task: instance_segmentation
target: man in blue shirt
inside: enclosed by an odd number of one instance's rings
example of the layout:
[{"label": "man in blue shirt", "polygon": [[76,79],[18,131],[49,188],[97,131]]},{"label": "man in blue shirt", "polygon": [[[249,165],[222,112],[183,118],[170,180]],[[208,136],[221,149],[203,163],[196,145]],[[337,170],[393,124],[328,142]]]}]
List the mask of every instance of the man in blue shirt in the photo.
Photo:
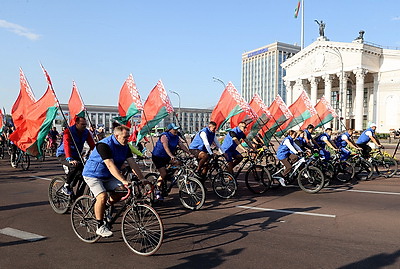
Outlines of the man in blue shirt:
[{"label": "man in blue shirt", "polygon": [[240,122],[238,126],[229,131],[224,140],[221,148],[225,153],[225,157],[228,163],[227,169],[229,173],[233,174],[233,168],[242,161],[243,157],[237,150],[238,145],[243,151],[247,151],[241,144],[242,139],[249,146],[254,149],[251,144],[246,138],[246,136],[244,132],[248,125],[244,122]]},{"label": "man in blue shirt", "polygon": [[134,160],[131,152],[128,146],[128,140],[130,136],[128,127],[124,126],[116,126],[112,135],[107,137],[99,141],[86,163],[82,174],[91,191],[96,198],[96,201],[94,206],[95,216],[98,223],[97,234],[103,237],[108,237],[113,235],[104,221],[104,215],[107,203],[111,206],[123,197],[124,193],[113,193],[108,199],[107,191],[113,191],[117,189],[124,189],[123,185],[128,185],[129,183],[120,172],[126,160],[133,171],[140,179],[144,179],[139,167]]},{"label": "man in blue shirt", "polygon": [[334,151],[335,151],[339,150],[331,143],[332,128],[327,128],[324,133],[320,134],[315,140],[318,145],[320,149],[319,150],[320,154],[328,161],[330,160],[330,152],[326,150],[326,145]]},{"label": "man in blue shirt", "polygon": [[371,123],[369,128],[367,129],[361,134],[356,143],[358,147],[362,148],[362,153],[363,157],[367,159],[368,158],[370,157],[371,147],[367,144],[371,141],[379,148],[383,148],[378,139],[375,135],[376,127],[378,126],[374,123]]},{"label": "man in blue shirt", "polygon": [[348,159],[351,154],[351,151],[346,147],[348,146],[359,149],[353,142],[352,138],[351,138],[354,131],[354,129],[352,128],[348,128],[347,131],[337,136],[336,140],[335,138],[335,143],[337,147],[338,147],[341,154],[340,160],[345,161]]}]

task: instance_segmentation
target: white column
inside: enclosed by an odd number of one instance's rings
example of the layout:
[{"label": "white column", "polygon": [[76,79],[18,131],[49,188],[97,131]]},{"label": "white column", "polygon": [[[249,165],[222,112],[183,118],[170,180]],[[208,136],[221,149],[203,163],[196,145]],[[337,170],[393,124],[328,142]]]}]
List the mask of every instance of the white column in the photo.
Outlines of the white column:
[{"label": "white column", "polygon": [[342,109],[341,114],[340,116],[344,118],[345,121],[348,117],[347,108],[347,84],[349,76],[349,74],[344,72],[343,71],[344,78],[342,77],[342,73],[340,72],[336,74],[339,79],[339,92],[342,97],[339,96],[341,103],[339,103],[339,108]]},{"label": "white column", "polygon": [[293,86],[291,81],[285,80],[284,79],[284,83],[286,88],[286,104],[292,104],[293,102],[293,97],[292,99],[293,93]]},{"label": "white column", "polygon": [[324,81],[325,85],[324,91],[324,95],[326,99],[330,104],[331,102],[331,97],[332,85],[333,75],[329,74],[327,74],[322,77]]},{"label": "white column", "polygon": [[[297,99],[299,97],[302,90],[306,90],[304,89],[303,80],[301,79],[297,79],[294,86],[293,85],[292,95],[292,99],[293,101]],[[290,105],[288,102],[287,105]]]},{"label": "white column", "polygon": [[363,117],[364,112],[363,109],[363,105],[364,95],[363,97],[364,89],[364,79],[367,72],[367,70],[360,68],[358,69],[353,71],[356,77],[356,81],[355,102],[355,129],[360,131],[361,129],[362,131]]},{"label": "white column", "polygon": [[308,79],[310,83],[311,87],[311,92],[310,96],[311,102],[314,106],[316,104],[317,96],[318,82],[319,84],[320,78],[312,77]]},{"label": "white column", "polygon": [[378,124],[378,111],[377,107],[378,101],[378,95],[379,77],[378,73],[374,73],[373,76],[374,81],[373,86],[374,86],[372,95],[370,99],[370,102],[372,102],[372,116],[371,118],[373,122]]}]

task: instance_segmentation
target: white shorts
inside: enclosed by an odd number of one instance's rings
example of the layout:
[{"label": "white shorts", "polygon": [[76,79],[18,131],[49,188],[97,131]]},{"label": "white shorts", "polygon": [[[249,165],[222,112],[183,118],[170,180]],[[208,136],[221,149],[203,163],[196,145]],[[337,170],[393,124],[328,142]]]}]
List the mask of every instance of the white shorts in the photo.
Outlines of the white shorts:
[{"label": "white shorts", "polygon": [[113,177],[102,179],[95,178],[83,176],[84,179],[94,196],[95,197],[97,197],[100,193],[110,191],[112,191],[119,187],[124,185],[120,182],[120,181]]}]

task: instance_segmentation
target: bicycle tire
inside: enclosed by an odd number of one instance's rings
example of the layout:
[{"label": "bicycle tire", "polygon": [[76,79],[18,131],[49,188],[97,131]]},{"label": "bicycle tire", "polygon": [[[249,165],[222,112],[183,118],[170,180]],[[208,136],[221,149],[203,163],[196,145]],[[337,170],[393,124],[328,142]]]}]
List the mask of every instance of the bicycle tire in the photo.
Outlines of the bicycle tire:
[{"label": "bicycle tire", "polygon": [[205,190],[203,185],[198,179],[191,177],[186,176],[188,175],[182,174],[178,180],[179,196],[181,202],[184,207],[191,210],[199,210],[203,205],[205,201]]},{"label": "bicycle tire", "polygon": [[259,165],[255,165],[257,166],[253,166],[246,172],[245,177],[245,182],[246,186],[252,193],[257,194],[262,194],[266,192],[270,187],[272,181],[270,173],[266,167]]},{"label": "bicycle tire", "polygon": [[4,153],[4,149],[3,146],[0,146],[0,159],[4,159],[5,155]]},{"label": "bicycle tire", "polygon": [[233,175],[227,172],[221,171],[212,177],[212,187],[217,196],[221,198],[226,199],[230,198],[234,196],[237,190],[237,184],[236,180]]},{"label": "bicycle tire", "polygon": [[21,168],[25,171],[29,169],[30,165],[30,158],[28,154],[24,153],[23,154],[21,157]]},{"label": "bicycle tire", "polygon": [[318,168],[313,166],[309,166],[304,168],[299,172],[298,179],[298,184],[301,189],[307,193],[316,193],[318,192],[324,187],[325,183],[324,175],[322,171]]},{"label": "bicycle tire", "polygon": [[78,238],[84,242],[89,243],[93,243],[99,240],[102,237],[96,234],[96,232],[98,223],[95,217],[94,208],[94,203],[95,205],[96,198],[89,196],[85,195],[78,198],[73,205],[71,209],[71,224],[74,231]]},{"label": "bicycle tire", "polygon": [[135,253],[142,256],[149,256],[155,253],[161,246],[164,236],[164,230],[162,221],[158,213],[151,206],[144,204],[137,204],[128,208],[125,212],[122,219],[121,226],[122,237],[129,248],[131,250]]},{"label": "bicycle tire", "polygon": [[375,163],[375,168],[377,169],[377,173],[384,176],[385,178],[389,178],[396,174],[398,169],[398,165],[397,161],[393,158],[388,156],[383,156],[380,158],[375,158],[374,165]]},{"label": "bicycle tire", "polygon": [[371,163],[363,159],[360,159],[358,163],[357,161],[354,166],[355,172],[356,177],[360,180],[369,180],[373,175],[373,167]]},{"label": "bicycle tire", "polygon": [[66,181],[65,177],[56,177],[54,178],[53,178],[49,185],[48,192],[48,196],[50,205],[55,212],[59,214],[63,214],[67,212],[71,205],[71,196],[68,196],[62,193],[61,190],[62,186],[64,185]]},{"label": "bicycle tire", "polygon": [[336,163],[335,170],[335,179],[339,181],[340,182],[346,183],[351,181],[355,176],[355,172],[354,165],[351,163],[347,161]]}]

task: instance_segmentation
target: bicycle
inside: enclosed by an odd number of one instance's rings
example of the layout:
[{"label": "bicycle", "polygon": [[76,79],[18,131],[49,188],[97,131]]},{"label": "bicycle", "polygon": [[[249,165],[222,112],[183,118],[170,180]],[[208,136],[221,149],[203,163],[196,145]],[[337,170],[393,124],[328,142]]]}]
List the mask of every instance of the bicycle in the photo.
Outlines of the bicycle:
[{"label": "bicycle", "polygon": [[3,143],[4,142],[0,142],[0,159],[4,159],[5,157],[5,147]]},{"label": "bicycle", "polygon": [[30,158],[28,154],[28,153],[25,152],[18,148],[14,154],[14,156],[10,155],[11,157],[11,165],[13,168],[17,168],[20,163],[22,170],[26,171],[27,170],[29,169],[30,165]]},{"label": "bicycle", "polygon": [[[122,207],[113,215],[107,223],[111,230],[117,219],[122,215],[121,228],[122,236],[124,241],[131,251],[139,255],[146,256],[154,254],[160,247],[162,243],[164,235],[164,230],[162,221],[156,210],[146,204],[137,203],[137,195],[133,183],[128,187],[128,194],[120,200],[123,201]],[[102,237],[96,234],[97,225],[97,221],[95,217],[94,208],[96,198],[87,195],[83,195],[76,200],[73,205],[71,211],[71,224],[74,231],[80,240],[87,243],[93,243],[98,241]],[[110,206],[106,211],[106,215],[110,215]]]},{"label": "bicycle", "polygon": [[[147,149],[146,145],[149,143],[148,141],[143,143],[140,142],[141,146],[139,147],[138,148],[143,155],[143,157],[136,156],[136,161],[142,168],[143,166],[143,170],[145,170],[151,172],[149,173],[156,172],[156,169],[154,164],[151,159],[151,152]],[[139,149],[142,148],[141,150]]]},{"label": "bicycle", "polygon": [[361,150],[357,149],[349,156],[351,157],[347,160],[353,165],[355,172],[355,176],[360,180],[368,180],[372,177],[373,173],[373,168],[371,163],[362,157],[362,155]]},{"label": "bicycle", "polygon": [[[56,213],[61,214],[66,213],[76,199],[81,196],[85,194],[90,194],[90,191],[85,182],[82,175],[82,171],[78,171],[71,184],[72,194],[68,195],[64,194],[61,190],[66,182],[66,176],[60,176],[53,178],[49,185],[48,190],[48,194],[49,202],[52,208]],[[63,165],[64,170],[66,175],[68,173],[68,166]]]},{"label": "bicycle", "polygon": [[[206,163],[207,169],[207,173],[204,177],[210,179],[212,187],[214,192],[218,197],[226,199],[230,198],[236,194],[237,188],[237,182],[235,177],[226,171],[226,163],[219,158],[223,155],[212,154],[210,160]],[[197,164],[194,164],[192,169],[194,170],[197,169]]]},{"label": "bicycle", "polygon": [[[260,153],[264,152],[262,147],[262,150],[258,149],[256,151],[252,151],[245,155],[242,162],[238,169],[234,174],[234,178],[238,179],[241,172],[246,168],[245,178],[245,182],[246,186],[252,193],[259,194],[265,193],[271,186],[271,176],[267,168],[268,163],[265,165],[261,165],[259,160],[259,156],[263,156]],[[272,163],[268,164],[272,166]]]},{"label": "bicycle", "polygon": [[[319,168],[314,165],[319,157],[319,154],[314,154],[306,158],[305,156],[300,157],[293,165],[288,175],[288,183],[294,183],[297,179],[297,183],[301,189],[307,193],[316,193],[320,191],[325,185],[325,178],[323,172]],[[275,180],[279,180],[281,177],[277,175],[282,172],[285,168],[281,162],[280,162],[275,171],[273,172],[272,177]]]},{"label": "bicycle", "polygon": [[368,160],[375,169],[377,174],[379,175],[383,175],[385,178],[389,178],[396,174],[398,169],[398,165],[397,161],[388,154],[381,151],[380,147],[379,149],[371,150],[371,158],[369,159]]},{"label": "bicycle", "polygon": [[[181,165],[174,166],[170,165],[167,169],[167,176],[162,182],[160,189],[161,192],[164,197],[168,196],[174,186],[177,185],[179,190],[179,195],[180,201],[184,207],[193,210],[199,210],[203,205],[205,201],[205,190],[203,184],[197,179],[193,176],[193,172],[191,168],[190,159],[180,159]],[[145,176],[145,179],[151,182],[155,186],[159,177],[159,173],[150,173]],[[154,199],[154,203],[158,202]]]}]

